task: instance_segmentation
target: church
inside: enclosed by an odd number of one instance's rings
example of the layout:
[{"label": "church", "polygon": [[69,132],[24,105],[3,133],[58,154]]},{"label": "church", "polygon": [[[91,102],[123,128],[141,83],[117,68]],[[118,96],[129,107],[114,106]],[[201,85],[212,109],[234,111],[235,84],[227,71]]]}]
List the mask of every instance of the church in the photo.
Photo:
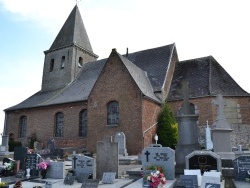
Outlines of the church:
[{"label": "church", "polygon": [[194,105],[195,113],[199,115],[198,125],[199,129],[199,140],[200,144],[204,143],[204,128],[206,120],[212,125],[216,118],[216,107],[211,103],[219,93],[227,100],[227,105],[224,110],[228,120],[235,130],[232,137],[233,145],[243,144],[246,148],[250,142],[249,138],[250,128],[250,94],[243,90],[212,56],[183,61],[179,61],[175,43],[159,47],[121,55],[116,49],[112,49],[110,55],[105,59],[98,60],[98,55],[94,53],[78,8],[76,4],[51,46],[48,50],[44,51],[45,57],[41,90],[17,105],[5,109],[5,124],[4,133],[11,136],[15,141],[20,141],[23,146],[28,145],[28,137],[35,134],[38,141],[46,144],[49,139],[54,138],[57,148],[75,147],[84,148],[95,154],[97,141],[103,141],[105,136],[114,136],[119,132],[124,133],[126,140],[126,147],[129,155],[138,155],[143,148],[154,142],[157,125],[157,118],[162,106],[166,102],[170,104],[176,114],[182,104],[181,85],[183,81],[188,81],[190,89],[189,96],[190,102]]}]

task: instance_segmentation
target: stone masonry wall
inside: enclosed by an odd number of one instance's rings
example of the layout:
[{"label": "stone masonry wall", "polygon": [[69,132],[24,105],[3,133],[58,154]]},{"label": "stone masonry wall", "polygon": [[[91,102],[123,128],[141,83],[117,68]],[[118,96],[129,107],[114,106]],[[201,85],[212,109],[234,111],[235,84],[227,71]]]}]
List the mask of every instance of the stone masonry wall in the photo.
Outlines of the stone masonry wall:
[{"label": "stone masonry wall", "polygon": [[[241,145],[250,149],[249,145],[250,125],[250,116],[249,97],[223,97],[227,100],[228,105],[224,107],[224,113],[227,120],[233,130],[234,130],[231,135],[232,144],[235,148],[237,145]],[[210,126],[211,129],[217,117],[217,111],[216,106],[211,103],[215,97],[203,97],[205,98],[190,99],[190,102],[194,104],[196,108],[196,112],[199,116],[198,122],[198,137],[200,145],[204,145],[205,141],[205,132],[206,123],[207,119]],[[168,102],[176,114],[180,107],[182,101],[172,101]]]}]

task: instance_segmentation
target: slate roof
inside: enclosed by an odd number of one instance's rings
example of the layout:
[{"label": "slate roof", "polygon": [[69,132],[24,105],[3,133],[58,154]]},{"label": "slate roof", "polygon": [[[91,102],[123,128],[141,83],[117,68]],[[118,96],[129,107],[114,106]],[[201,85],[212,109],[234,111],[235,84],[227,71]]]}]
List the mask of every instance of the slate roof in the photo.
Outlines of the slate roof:
[{"label": "slate roof", "polygon": [[[133,78],[138,86],[140,88],[144,95],[156,101],[160,101],[154,94],[155,91],[159,91],[162,87],[165,79],[169,64],[171,60],[172,53],[175,47],[175,44],[171,44],[164,46],[160,47],[141,51],[122,56],[120,55],[121,60],[122,60]],[[36,93],[32,96],[20,103],[16,105],[5,110],[5,111],[12,110],[45,106],[67,103],[83,101],[87,100],[90,93],[104,66],[108,59],[103,59],[97,61],[91,62],[84,64],[76,79],[66,87],[62,89],[47,91],[46,92],[40,91]]]},{"label": "slate roof", "polygon": [[190,94],[190,98],[194,98],[208,96],[214,96],[220,94],[224,96],[250,96],[250,94],[241,88],[234,80],[224,69],[212,56],[205,57],[178,62],[176,65],[172,81],[169,94],[167,99],[168,101],[182,99],[179,91],[181,87],[181,83],[184,79],[189,82]]},{"label": "slate roof", "polygon": [[67,46],[74,44],[78,45],[79,46],[87,51],[91,53],[93,53],[93,51],[83,22],[81,17],[80,13],[77,4],[71,12],[66,21],[62,27],[54,41],[51,46],[49,50],[53,50]]},{"label": "slate roof", "polygon": [[124,64],[135,82],[142,93],[146,96],[160,103],[161,101],[155,96],[152,85],[151,84],[147,75],[147,72],[144,71],[133,63],[126,58],[118,54],[120,58]]},{"label": "slate roof", "polygon": [[142,69],[142,70],[147,72],[147,75],[153,88],[154,92],[161,91],[166,75],[167,70],[173,54],[173,52],[175,48],[175,44],[172,44],[160,47],[151,49],[129,54],[126,58],[132,62],[137,66]]}]

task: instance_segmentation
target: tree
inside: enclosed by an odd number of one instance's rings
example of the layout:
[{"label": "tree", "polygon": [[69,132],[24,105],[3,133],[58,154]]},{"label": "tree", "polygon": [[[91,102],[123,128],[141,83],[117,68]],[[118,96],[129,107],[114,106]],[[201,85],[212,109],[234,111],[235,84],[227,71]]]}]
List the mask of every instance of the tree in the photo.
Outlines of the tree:
[{"label": "tree", "polygon": [[176,121],[174,117],[174,114],[170,106],[166,103],[163,106],[161,111],[158,116],[157,135],[158,135],[159,143],[160,144],[165,147],[170,147],[173,149],[175,149],[176,144],[177,146],[178,134],[178,126]]}]

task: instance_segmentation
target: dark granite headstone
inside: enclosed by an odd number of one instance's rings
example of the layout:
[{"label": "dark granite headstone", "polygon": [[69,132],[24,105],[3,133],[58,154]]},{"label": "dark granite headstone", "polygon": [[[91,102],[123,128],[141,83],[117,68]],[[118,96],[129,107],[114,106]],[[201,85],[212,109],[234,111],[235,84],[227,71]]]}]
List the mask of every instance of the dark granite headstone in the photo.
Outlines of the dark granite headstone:
[{"label": "dark granite headstone", "polygon": [[72,173],[68,173],[65,178],[64,180],[64,184],[67,185],[73,185],[74,181],[75,181],[75,175],[74,177]]},{"label": "dark granite headstone", "polygon": [[214,170],[218,170],[217,161],[217,159],[212,156],[208,155],[196,155],[192,157],[189,160],[189,169],[200,169],[203,174],[206,171]]},{"label": "dark granite headstone", "polygon": [[48,142],[47,148],[50,150],[50,154],[53,155],[55,151],[55,140],[54,139],[50,139]]},{"label": "dark granite headstone", "polygon": [[97,188],[99,184],[100,179],[99,181],[98,179],[92,180],[89,179],[84,181],[83,180],[81,188]]},{"label": "dark granite headstone", "polygon": [[116,173],[117,172],[105,172],[103,173],[102,182],[104,184],[113,184],[115,179]]},{"label": "dark granite headstone", "polygon": [[25,170],[25,162],[28,150],[27,147],[19,146],[17,147],[15,147],[14,150],[14,160],[17,160],[15,161],[19,160],[20,162],[20,169]]},{"label": "dark granite headstone", "polygon": [[38,162],[39,164],[39,159],[40,159],[39,155],[35,154],[27,154],[25,164],[25,169],[28,169],[29,167],[30,171],[30,175],[33,176],[39,176],[39,170],[37,168]]},{"label": "dark granite headstone", "polygon": [[180,178],[183,184],[183,186],[184,184],[186,188],[198,188],[198,179],[196,175],[181,175]]},{"label": "dark granite headstone", "polygon": [[245,178],[249,178],[248,171],[250,171],[250,156],[241,156],[237,158],[233,161],[234,165],[234,174],[235,180],[240,181],[245,181]]}]

